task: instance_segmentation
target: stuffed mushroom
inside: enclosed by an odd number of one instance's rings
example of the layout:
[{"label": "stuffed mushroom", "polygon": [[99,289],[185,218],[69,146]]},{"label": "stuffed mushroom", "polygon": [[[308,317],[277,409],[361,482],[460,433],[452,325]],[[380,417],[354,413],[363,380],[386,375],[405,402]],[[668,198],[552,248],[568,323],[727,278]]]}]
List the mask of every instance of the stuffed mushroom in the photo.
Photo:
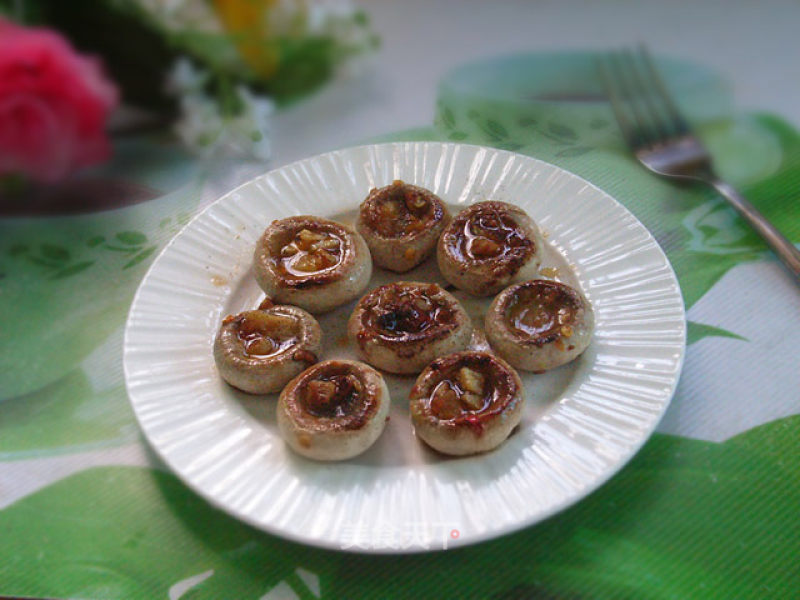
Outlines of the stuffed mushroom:
[{"label": "stuffed mushroom", "polygon": [[390,185],[372,190],[361,205],[356,227],[368,244],[374,262],[377,266],[400,273],[407,271],[418,265],[434,252],[439,237],[449,218],[449,214],[442,200],[427,189],[396,180]]},{"label": "stuffed mushroom", "polygon": [[257,243],[254,255],[254,274],[257,282],[264,292],[278,302],[296,305],[312,313],[323,313],[348,302],[360,295],[368,283],[372,272],[372,263],[368,247],[360,234],[341,224],[329,220],[311,216],[296,216],[275,221],[267,228]]},{"label": "stuffed mushroom", "polygon": [[214,343],[214,357],[220,376],[231,385],[243,391],[254,394],[268,394],[277,392],[290,380],[316,361],[321,349],[321,329],[316,320],[307,312],[294,306],[275,306],[267,299],[257,309],[227,316],[223,321]]},{"label": "stuffed mushroom", "polygon": [[392,373],[401,374],[418,373],[432,360],[438,356],[466,349],[471,339],[472,324],[466,312],[452,295],[434,283],[406,282],[397,282],[378,287],[359,300],[348,322],[348,335],[354,342],[360,358],[376,367]]},{"label": "stuffed mushroom", "polygon": [[384,429],[390,404],[390,398],[387,386],[379,372],[364,364],[356,361],[330,360],[316,364],[299,375],[286,386],[280,396],[277,411],[277,422],[282,435],[289,446],[298,453],[309,458],[324,461],[344,460],[362,453],[376,441]]},{"label": "stuffed mushroom", "polygon": [[587,348],[591,340],[594,324],[594,312],[583,294],[571,286],[551,280],[539,279],[512,285],[499,294],[490,306],[486,319],[486,328],[488,340],[495,351],[516,368],[537,372],[549,370],[574,360]]},{"label": "stuffed mushroom", "polygon": [[477,296],[493,295],[512,282],[530,278],[536,275],[540,264],[543,242],[537,225],[521,208],[504,202],[488,201],[474,204],[458,214],[444,230],[438,242],[437,257],[439,268],[443,276],[456,287]]},{"label": "stuffed mushroom", "polygon": [[416,434],[427,444],[440,452],[451,455],[467,455],[489,451],[499,446],[520,422],[524,403],[523,385],[518,375],[506,362],[490,353],[469,351],[449,355],[433,361],[420,375],[410,393],[410,411]]}]

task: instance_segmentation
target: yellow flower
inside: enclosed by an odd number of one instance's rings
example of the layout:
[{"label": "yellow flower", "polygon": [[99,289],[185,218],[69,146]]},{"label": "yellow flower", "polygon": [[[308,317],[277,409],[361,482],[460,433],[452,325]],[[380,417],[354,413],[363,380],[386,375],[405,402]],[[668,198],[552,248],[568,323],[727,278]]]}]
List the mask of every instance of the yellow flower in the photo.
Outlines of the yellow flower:
[{"label": "yellow flower", "polygon": [[223,26],[231,34],[232,39],[243,59],[260,78],[269,79],[277,70],[280,59],[278,45],[272,33],[270,20],[270,9],[276,4],[276,0],[213,0],[214,10]]}]

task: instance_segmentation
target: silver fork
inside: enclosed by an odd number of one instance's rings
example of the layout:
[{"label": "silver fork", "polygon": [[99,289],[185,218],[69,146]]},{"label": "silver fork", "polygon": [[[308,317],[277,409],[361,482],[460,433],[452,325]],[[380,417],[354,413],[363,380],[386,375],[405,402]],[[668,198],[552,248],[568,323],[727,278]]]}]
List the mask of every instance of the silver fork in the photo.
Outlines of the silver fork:
[{"label": "silver fork", "polygon": [[673,101],[646,48],[640,45],[636,51],[624,50],[598,59],[598,72],[626,143],[630,146],[639,162],[654,173],[676,179],[700,181],[714,187],[738,212],[764,240],[793,275],[800,284],[800,251],[732,186],[719,178],[714,170],[710,154],[693,132]]}]

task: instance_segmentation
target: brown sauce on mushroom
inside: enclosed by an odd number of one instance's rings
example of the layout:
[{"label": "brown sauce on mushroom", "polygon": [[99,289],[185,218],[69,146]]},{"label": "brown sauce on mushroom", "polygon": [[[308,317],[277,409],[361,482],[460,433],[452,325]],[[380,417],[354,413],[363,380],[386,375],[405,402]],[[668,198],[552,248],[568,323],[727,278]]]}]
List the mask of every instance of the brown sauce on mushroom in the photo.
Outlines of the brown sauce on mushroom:
[{"label": "brown sauce on mushroom", "polygon": [[361,383],[354,374],[333,374],[314,379],[307,383],[302,393],[302,400],[304,408],[312,415],[323,418],[335,418],[348,416],[354,412],[354,407],[359,396],[363,392]]},{"label": "brown sauce on mushroom", "polygon": [[502,210],[487,203],[474,211],[462,217],[462,222],[458,223],[458,232],[462,234],[458,236],[456,248],[459,254],[466,259],[479,261],[486,260],[521,260],[528,256],[533,250],[533,243],[513,218],[506,214]]},{"label": "brown sauce on mushroom", "polygon": [[297,419],[303,422],[309,429],[335,431],[354,430],[362,428],[379,409],[381,393],[380,388],[360,373],[356,367],[345,362],[329,361],[325,363],[319,363],[305,371],[293,391],[296,402],[292,402],[290,406]]},{"label": "brown sauce on mushroom", "polygon": [[481,354],[468,357],[448,357],[433,364],[442,369],[442,376],[433,386],[427,400],[430,413],[439,420],[451,421],[455,424],[470,426],[482,432],[485,420],[503,411],[518,391],[513,375],[487,354]]},{"label": "brown sauce on mushroom", "polygon": [[386,238],[397,238],[414,235],[423,231],[430,227],[432,222],[440,221],[443,217],[443,210],[439,203],[433,201],[431,194],[424,190],[415,186],[408,185],[401,181],[396,180],[389,186],[372,191],[365,205],[363,215],[364,221],[380,235]]},{"label": "brown sauce on mushroom", "polygon": [[343,239],[333,231],[317,230],[302,228],[291,239],[280,248],[279,253],[275,258],[277,270],[284,275],[300,278],[335,268],[343,260],[345,244]]},{"label": "brown sauce on mushroom", "polygon": [[577,318],[577,314],[582,305],[579,298],[563,286],[553,282],[539,280],[523,286],[515,293],[509,302],[506,312],[509,326],[519,334],[540,345],[554,341],[561,337],[570,338],[573,332],[572,328]]},{"label": "brown sauce on mushroom", "polygon": [[291,330],[295,324],[293,319],[289,317],[276,315],[261,312],[251,311],[236,317],[235,322],[237,336],[243,345],[244,353],[249,356],[260,358],[272,357],[298,344],[298,339]]},{"label": "brown sauce on mushroom", "polygon": [[441,289],[434,285],[406,286],[390,284],[375,291],[372,297],[368,298],[363,320],[367,335],[374,333],[386,339],[398,340],[414,339],[439,327],[453,324],[454,310],[440,299]]}]

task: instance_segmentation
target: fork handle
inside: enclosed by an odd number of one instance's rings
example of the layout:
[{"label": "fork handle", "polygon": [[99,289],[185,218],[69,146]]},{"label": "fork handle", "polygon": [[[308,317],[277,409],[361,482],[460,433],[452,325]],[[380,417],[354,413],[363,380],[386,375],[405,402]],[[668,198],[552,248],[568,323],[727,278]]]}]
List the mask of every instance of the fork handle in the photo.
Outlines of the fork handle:
[{"label": "fork handle", "polygon": [[728,200],[737,211],[764,240],[794,276],[797,283],[800,283],[800,251],[742,195],[731,185],[717,178],[713,178],[709,182],[718,192]]}]

